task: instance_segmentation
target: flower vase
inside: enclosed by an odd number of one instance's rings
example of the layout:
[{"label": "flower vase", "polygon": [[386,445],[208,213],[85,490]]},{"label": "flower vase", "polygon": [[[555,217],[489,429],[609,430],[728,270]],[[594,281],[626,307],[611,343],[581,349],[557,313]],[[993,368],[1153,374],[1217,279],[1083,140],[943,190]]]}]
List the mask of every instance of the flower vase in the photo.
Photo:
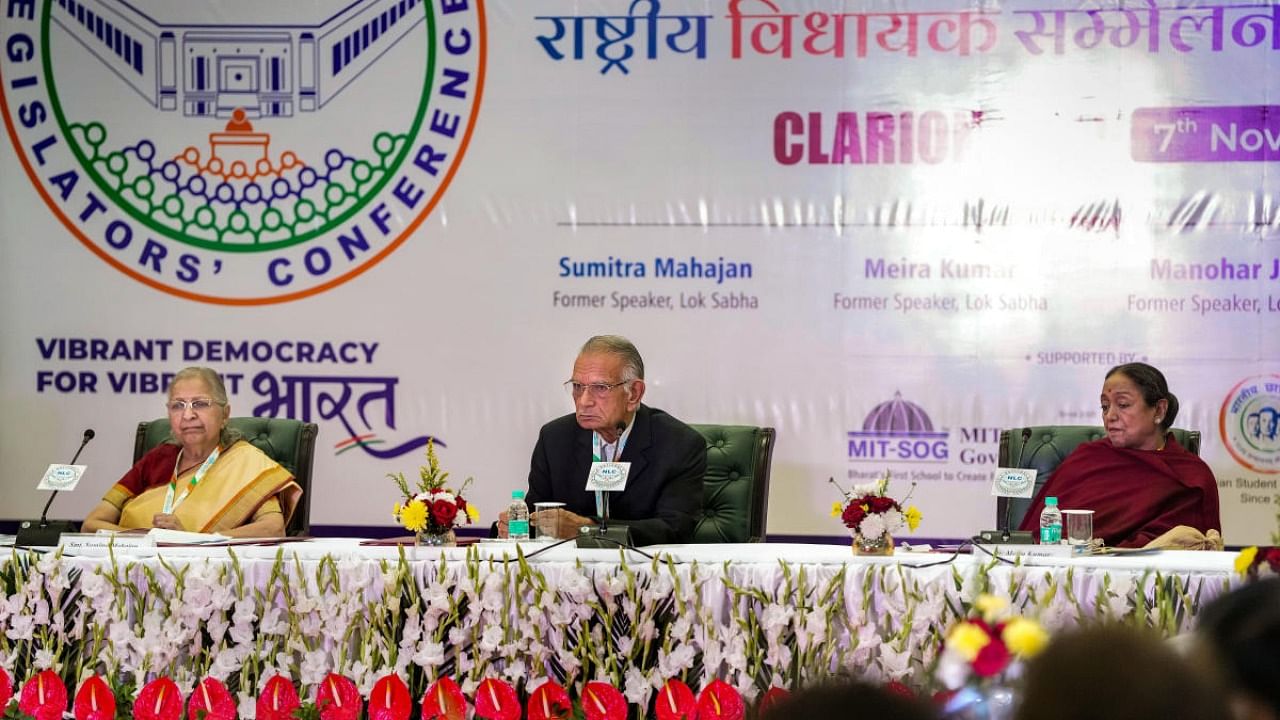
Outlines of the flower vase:
[{"label": "flower vase", "polygon": [[894,550],[893,537],[886,532],[874,538],[869,538],[859,533],[853,534],[852,547],[855,556],[888,556],[893,554]]},{"label": "flower vase", "polygon": [[946,720],[1009,720],[1013,718],[1016,698],[1011,689],[1002,685],[997,685],[990,687],[981,687],[967,686],[955,692],[942,706],[942,717]]},{"label": "flower vase", "polygon": [[457,545],[456,534],[451,530],[442,532],[424,531],[416,533],[415,540],[415,546],[432,548],[439,547],[453,547]]}]

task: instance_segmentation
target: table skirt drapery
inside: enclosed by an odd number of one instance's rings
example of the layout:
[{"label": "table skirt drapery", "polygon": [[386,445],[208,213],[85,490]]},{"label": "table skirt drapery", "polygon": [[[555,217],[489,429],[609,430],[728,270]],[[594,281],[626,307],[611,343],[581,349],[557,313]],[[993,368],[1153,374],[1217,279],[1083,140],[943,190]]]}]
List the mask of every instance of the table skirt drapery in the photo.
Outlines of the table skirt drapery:
[{"label": "table skirt drapery", "polygon": [[[902,553],[888,558],[852,558],[847,546],[782,545],[678,546],[651,549],[657,560],[618,551],[559,548],[527,560],[506,542],[461,548],[364,547],[352,541],[299,543],[273,547],[170,548],[63,555],[16,550],[0,564],[0,662],[19,682],[51,666],[71,685],[97,671],[129,687],[161,675],[173,678],[185,694],[205,675],[224,681],[240,699],[241,717],[251,717],[258,687],[276,673],[290,677],[306,693],[330,671],[345,674],[366,694],[381,675],[399,672],[417,698],[436,677],[451,676],[470,694],[485,677],[498,677],[527,690],[549,677],[567,685],[598,679],[610,682],[641,705],[669,678],[680,678],[697,690],[718,677],[752,699],[771,686],[796,687],[839,672],[930,689],[940,638],[983,592],[1005,597],[1016,614],[1037,619],[1051,630],[1103,619],[1153,627],[1168,637],[1191,629],[1198,609],[1233,584],[1232,553],[1176,553],[1130,558],[1037,559],[1036,564],[1008,565],[984,556],[961,556],[944,565],[942,555]],[[525,555],[541,546],[522,545]]]}]

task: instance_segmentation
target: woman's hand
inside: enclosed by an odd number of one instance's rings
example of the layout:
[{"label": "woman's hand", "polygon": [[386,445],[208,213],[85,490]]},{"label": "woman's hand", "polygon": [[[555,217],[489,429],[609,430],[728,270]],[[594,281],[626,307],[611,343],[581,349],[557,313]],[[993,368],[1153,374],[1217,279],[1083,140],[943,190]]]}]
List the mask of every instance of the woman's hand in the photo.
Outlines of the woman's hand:
[{"label": "woman's hand", "polygon": [[157,513],[153,518],[153,527],[165,529],[183,531],[185,529],[179,519],[175,515],[171,514]]}]

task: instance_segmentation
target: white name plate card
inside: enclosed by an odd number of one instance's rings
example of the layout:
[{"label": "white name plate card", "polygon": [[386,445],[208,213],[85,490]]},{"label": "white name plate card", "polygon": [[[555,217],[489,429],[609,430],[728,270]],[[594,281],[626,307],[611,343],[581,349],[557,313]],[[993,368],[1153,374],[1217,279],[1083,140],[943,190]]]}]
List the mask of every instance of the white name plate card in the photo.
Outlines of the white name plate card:
[{"label": "white name plate card", "polygon": [[58,547],[65,549],[107,549],[124,550],[155,547],[155,540],[145,534],[79,533],[63,533],[59,539]]},{"label": "white name plate card", "polygon": [[598,491],[619,492],[624,491],[631,462],[592,462],[586,486],[588,491]]},{"label": "white name plate card", "polygon": [[1038,558],[1042,557],[1065,558],[1077,557],[1081,555],[1073,546],[1065,545],[1013,544],[1000,544],[996,545],[981,545],[983,549],[991,552],[999,557],[1014,559],[1019,557],[1028,558]]}]

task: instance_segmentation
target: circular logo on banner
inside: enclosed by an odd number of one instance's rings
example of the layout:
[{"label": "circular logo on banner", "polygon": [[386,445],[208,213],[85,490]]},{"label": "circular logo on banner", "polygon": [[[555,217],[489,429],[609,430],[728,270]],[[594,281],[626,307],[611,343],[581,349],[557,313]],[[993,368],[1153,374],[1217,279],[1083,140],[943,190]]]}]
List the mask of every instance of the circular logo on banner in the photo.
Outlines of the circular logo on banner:
[{"label": "circular logo on banner", "polygon": [[1264,375],[1246,379],[1231,390],[1223,404],[1220,414],[1220,432],[1224,443],[1235,460],[1246,468],[1263,473],[1280,473],[1280,375]]},{"label": "circular logo on banner", "polygon": [[12,7],[0,32],[0,104],[7,130],[31,181],[62,224],[99,257],[134,279],[180,297],[227,305],[291,301],[333,288],[372,267],[403,243],[433,211],[459,166],[475,124],[485,75],[485,30],[482,0],[324,0],[308,3],[173,3],[168,0],[53,0]]}]

